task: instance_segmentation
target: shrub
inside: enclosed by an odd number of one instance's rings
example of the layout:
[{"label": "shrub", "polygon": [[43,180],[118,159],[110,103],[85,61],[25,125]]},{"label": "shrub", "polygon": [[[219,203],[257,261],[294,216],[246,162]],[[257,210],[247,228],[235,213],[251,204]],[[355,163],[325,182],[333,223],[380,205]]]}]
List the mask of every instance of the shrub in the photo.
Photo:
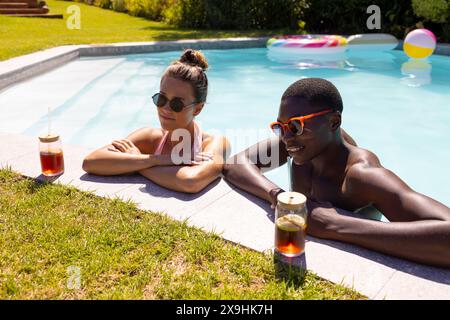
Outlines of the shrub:
[{"label": "shrub", "polygon": [[94,3],[94,5],[102,8],[107,9],[111,8],[111,0],[95,0]]},{"label": "shrub", "polygon": [[424,21],[420,21],[420,24],[433,31],[436,35],[439,41],[450,42],[450,4],[448,0],[423,0],[419,1],[415,0],[412,0],[412,5],[414,12],[416,16],[424,18]]},{"label": "shrub", "polygon": [[412,0],[412,5],[414,12],[418,17],[422,17],[430,21],[438,23],[443,23],[447,22],[450,14],[450,8],[448,0]]},{"label": "shrub", "polygon": [[[304,11],[302,18],[306,24],[306,29],[312,33],[333,33],[350,34],[376,32],[384,32],[391,33],[399,37],[404,37],[404,29],[414,24],[413,12],[410,1],[372,0],[334,0],[331,5],[330,1],[320,0],[310,1],[309,5]],[[366,22],[369,16],[366,11],[370,5],[378,5],[381,10],[381,30],[368,30],[366,26]]]},{"label": "shrub", "polygon": [[158,21],[162,20],[162,13],[164,9],[168,4],[168,0],[124,0],[125,8],[131,15],[144,17],[149,19]]},{"label": "shrub", "polygon": [[301,11],[306,4],[306,0],[230,0],[226,1],[220,0],[170,0],[169,4],[164,12],[165,21],[171,24],[181,27],[189,27],[219,29],[267,29],[284,28],[288,27],[297,28],[299,15]]},{"label": "shrub", "polygon": [[[174,26],[184,28],[237,29],[289,29],[293,32],[305,33],[340,34],[348,35],[358,33],[379,32],[390,33],[401,39],[405,37],[408,32],[417,27],[425,27],[433,31],[440,41],[450,41],[450,29],[449,25],[450,9],[449,0],[296,0],[74,0],[118,11],[125,11],[132,15],[158,21],[163,21]],[[367,30],[366,21],[369,16],[366,11],[370,5],[378,5],[381,10],[381,30]]]},{"label": "shrub", "polygon": [[111,0],[111,9],[113,9],[115,11],[121,12],[125,12],[127,11],[125,5],[125,0]]}]

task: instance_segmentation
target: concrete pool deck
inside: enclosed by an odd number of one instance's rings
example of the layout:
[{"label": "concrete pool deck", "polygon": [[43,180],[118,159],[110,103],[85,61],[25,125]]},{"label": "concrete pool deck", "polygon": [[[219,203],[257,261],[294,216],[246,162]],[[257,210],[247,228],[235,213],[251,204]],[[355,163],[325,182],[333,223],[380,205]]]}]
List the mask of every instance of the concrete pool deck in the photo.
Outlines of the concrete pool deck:
[{"label": "concrete pool deck", "polygon": [[[272,249],[274,236],[273,211],[267,203],[230,185],[222,179],[211,184],[207,189],[196,195],[184,194],[164,189],[140,176],[122,176],[102,177],[86,174],[81,168],[82,160],[91,150],[80,146],[64,145],[65,163],[65,173],[52,181],[69,185],[85,191],[91,191],[97,195],[105,197],[118,197],[126,200],[130,198],[140,209],[163,212],[177,220],[187,220],[190,225],[219,233],[223,238],[261,252]],[[373,299],[450,299],[450,270],[426,266],[388,256],[348,244],[307,237],[305,260],[307,268],[321,277],[336,283],[341,283]],[[0,167],[8,167],[28,177],[45,180],[41,173],[37,143],[37,138],[16,134],[0,133],[0,143],[2,147],[0,154]]]},{"label": "concrete pool deck", "polygon": [[[100,177],[86,174],[81,168],[82,159],[92,150],[78,146],[64,144],[66,172],[53,181],[76,187],[81,190],[92,191],[99,196],[118,197],[132,200],[143,210],[162,211],[177,220],[187,219],[190,225],[219,233],[226,239],[261,252],[272,249],[273,244],[273,212],[265,202],[235,188],[222,180],[216,181],[205,190],[195,196],[170,191],[160,187],[140,176]],[[351,245],[308,237],[305,259],[307,268],[323,278],[352,287],[372,299],[450,299],[450,270],[430,267],[394,258]],[[188,47],[199,49],[225,49],[264,46],[266,38],[254,38],[252,39],[190,40],[169,42],[125,43],[102,45],[63,46],[0,62],[0,90],[48,71],[83,56],[117,55],[131,53],[142,53],[178,50]],[[37,147],[37,138],[4,132],[0,133],[0,141],[2,148],[0,155],[0,167],[10,166],[14,170],[26,176],[42,180]],[[436,53],[450,55],[450,45],[441,45]]]}]

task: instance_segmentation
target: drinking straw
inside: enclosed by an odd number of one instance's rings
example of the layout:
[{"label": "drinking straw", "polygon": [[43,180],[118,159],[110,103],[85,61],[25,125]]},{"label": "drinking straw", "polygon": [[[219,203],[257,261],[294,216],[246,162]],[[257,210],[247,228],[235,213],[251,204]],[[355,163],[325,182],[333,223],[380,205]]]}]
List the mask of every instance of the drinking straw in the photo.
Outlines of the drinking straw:
[{"label": "drinking straw", "polygon": [[292,173],[292,159],[289,155],[287,159],[288,176],[289,191],[293,191],[291,175]]},{"label": "drinking straw", "polygon": [[48,135],[50,135],[51,129],[51,107],[48,107]]},{"label": "drinking straw", "polygon": [[[49,105],[48,110],[48,137],[51,133],[51,108]],[[50,153],[50,144],[47,144],[47,152]]]}]

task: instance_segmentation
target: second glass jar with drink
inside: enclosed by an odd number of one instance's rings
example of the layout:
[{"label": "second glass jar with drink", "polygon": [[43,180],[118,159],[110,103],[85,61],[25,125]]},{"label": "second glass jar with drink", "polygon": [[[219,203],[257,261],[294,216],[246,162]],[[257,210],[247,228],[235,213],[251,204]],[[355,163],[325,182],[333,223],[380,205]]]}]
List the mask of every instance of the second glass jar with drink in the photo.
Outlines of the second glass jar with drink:
[{"label": "second glass jar with drink", "polygon": [[306,197],[302,194],[297,192],[282,192],[277,197],[277,205],[275,215],[275,250],[283,255],[290,257],[294,257],[299,256],[304,253],[306,233],[307,219]]}]

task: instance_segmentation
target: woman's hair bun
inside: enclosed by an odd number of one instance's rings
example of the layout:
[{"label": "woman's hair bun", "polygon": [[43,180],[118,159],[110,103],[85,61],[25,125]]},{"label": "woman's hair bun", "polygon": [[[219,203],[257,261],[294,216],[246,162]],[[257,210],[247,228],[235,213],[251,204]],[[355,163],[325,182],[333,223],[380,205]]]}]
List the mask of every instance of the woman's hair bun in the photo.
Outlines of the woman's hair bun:
[{"label": "woman's hair bun", "polygon": [[186,49],[182,55],[179,60],[182,64],[183,63],[193,66],[197,66],[201,68],[201,69],[205,71],[208,67],[208,63],[204,55],[199,51],[191,49]]}]

